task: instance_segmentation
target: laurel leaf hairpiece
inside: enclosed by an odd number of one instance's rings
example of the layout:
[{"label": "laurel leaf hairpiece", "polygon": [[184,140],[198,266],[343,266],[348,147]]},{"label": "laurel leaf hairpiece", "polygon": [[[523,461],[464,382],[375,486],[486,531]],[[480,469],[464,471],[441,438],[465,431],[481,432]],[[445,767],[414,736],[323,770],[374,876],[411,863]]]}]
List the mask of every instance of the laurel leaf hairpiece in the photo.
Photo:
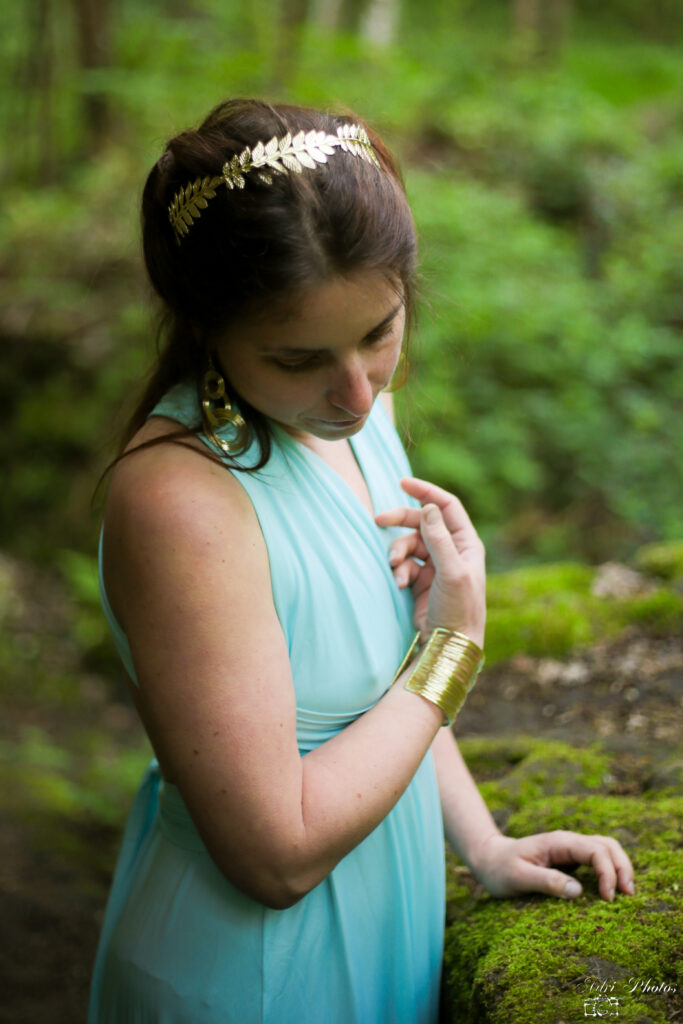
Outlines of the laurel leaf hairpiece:
[{"label": "laurel leaf hairpiece", "polygon": [[245,175],[254,171],[261,182],[268,185],[273,184],[274,175],[303,172],[304,168],[315,169],[318,164],[324,164],[337,148],[381,168],[364,127],[356,124],[343,124],[337,128],[337,135],[331,135],[321,130],[301,131],[293,137],[289,131],[280,140],[275,136],[266,143],[260,141],[252,148],[246,147],[239,155],[235,155],[223,165],[222,176],[198,178],[177,191],[167,211],[178,245],[208,204],[207,200],[214,198],[219,184],[225,184],[230,190],[245,188]]}]

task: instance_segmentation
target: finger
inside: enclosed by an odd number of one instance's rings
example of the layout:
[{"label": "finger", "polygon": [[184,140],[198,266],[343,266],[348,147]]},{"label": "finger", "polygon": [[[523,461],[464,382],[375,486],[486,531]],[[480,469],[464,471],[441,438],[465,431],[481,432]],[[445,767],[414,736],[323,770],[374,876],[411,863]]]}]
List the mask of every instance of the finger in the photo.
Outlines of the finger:
[{"label": "finger", "polygon": [[635,895],[634,871],[631,865],[628,869],[624,868],[617,868],[618,882],[618,886],[621,891],[629,895]]},{"label": "finger", "polygon": [[435,570],[443,577],[455,578],[458,574],[462,562],[439,508],[433,504],[427,504],[422,510],[420,526],[421,534]]},{"label": "finger", "polygon": [[393,570],[394,577],[400,589],[413,585],[420,573],[422,566],[413,560],[409,559],[403,562]]},{"label": "finger", "polygon": [[543,867],[524,860],[519,862],[515,869],[515,890],[522,892],[539,892],[562,899],[576,899],[582,892],[582,886],[576,879],[559,870]]},{"label": "finger", "polygon": [[397,566],[401,562],[408,558],[419,558],[424,561],[428,556],[428,552],[420,533],[417,530],[411,533],[403,535],[392,543],[389,552],[389,561],[392,566]]},{"label": "finger", "polygon": [[402,477],[400,483],[403,490],[420,500],[422,504],[431,503],[437,504],[441,508],[445,507],[453,496],[451,492],[447,491],[443,488],[426,480],[412,476]]},{"label": "finger", "polygon": [[380,527],[401,526],[415,529],[419,527],[420,519],[420,508],[398,507],[394,508],[378,514],[375,517],[375,521]]},{"label": "finger", "polygon": [[462,535],[463,539],[479,539],[467,512],[461,502],[456,496],[442,488],[421,479],[412,477],[401,478],[401,488],[424,504],[431,503],[436,504],[440,509],[447,527],[452,534]]},{"label": "finger", "polygon": [[434,578],[434,570],[430,562],[427,566],[419,566],[412,585],[412,592],[414,600],[417,602],[421,595],[430,589],[432,583]]},{"label": "finger", "polygon": [[[598,877],[598,885],[601,896],[610,902],[614,897],[617,879],[617,872],[614,860],[614,848],[620,845],[610,837],[581,835],[576,833],[559,830],[547,834],[547,855],[550,863],[579,863],[592,865]],[[626,869],[626,862],[620,858],[621,865]],[[624,852],[623,857],[628,860]]]},{"label": "finger", "polygon": [[586,837],[592,839],[604,846],[616,872],[616,884],[622,892],[633,895],[635,891],[634,880],[634,871],[631,861],[620,843],[612,837],[597,835]]}]

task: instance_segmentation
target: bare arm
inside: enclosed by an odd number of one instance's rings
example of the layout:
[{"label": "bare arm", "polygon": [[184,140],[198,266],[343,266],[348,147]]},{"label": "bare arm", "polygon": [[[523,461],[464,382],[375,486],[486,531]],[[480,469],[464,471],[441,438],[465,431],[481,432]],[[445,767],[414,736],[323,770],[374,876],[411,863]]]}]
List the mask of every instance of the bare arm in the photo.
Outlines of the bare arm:
[{"label": "bare arm", "polygon": [[377,826],[403,793],[442,724],[442,712],[423,698],[395,685],[372,709],[337,736],[301,758],[296,745],[295,700],[285,641],[273,606],[266,547],[251,504],[236,479],[222,468],[173,445],[134,455],[117,468],[107,507],[104,538],[105,576],[114,610],[129,638],[140,686],[137,701],[142,719],[168,776],[178,786],[214,861],[231,882],[257,900],[277,908],[291,905],[325,877],[337,863]]},{"label": "bare arm", "polygon": [[[625,893],[634,893],[633,867],[621,845],[611,837],[599,835],[583,835],[564,830],[541,833],[519,839],[502,835],[497,828],[460,754],[453,733],[444,729],[436,737],[432,746],[439,786],[446,838],[489,892],[500,897],[527,891],[537,891],[569,899],[581,894],[581,885],[554,865],[591,864],[598,876],[600,891],[604,899],[613,900],[617,886]],[[446,572],[435,573],[431,549],[426,546],[421,529],[411,534],[405,534],[392,544],[394,574],[400,586],[411,585],[416,599],[415,625],[422,630],[435,624],[427,613],[427,602],[432,603],[435,589],[442,585]],[[408,478],[402,482],[405,489],[422,501],[435,501],[440,505],[446,523],[452,531],[461,560],[478,541],[473,531],[466,532],[467,519],[454,496],[424,481]],[[467,623],[463,631],[483,645],[480,621],[469,619],[468,608],[477,610],[482,581],[473,590],[461,589],[451,593],[466,603],[454,616]],[[417,527],[417,513],[410,509],[396,509],[377,517],[382,523]],[[452,559],[449,563],[451,571],[458,565]],[[448,602],[439,607],[442,613]]]},{"label": "bare arm", "polygon": [[445,835],[448,842],[468,866],[474,871],[477,860],[477,853],[485,839],[499,831],[462,757],[451,729],[442,729],[433,742],[432,747],[441,801]]}]

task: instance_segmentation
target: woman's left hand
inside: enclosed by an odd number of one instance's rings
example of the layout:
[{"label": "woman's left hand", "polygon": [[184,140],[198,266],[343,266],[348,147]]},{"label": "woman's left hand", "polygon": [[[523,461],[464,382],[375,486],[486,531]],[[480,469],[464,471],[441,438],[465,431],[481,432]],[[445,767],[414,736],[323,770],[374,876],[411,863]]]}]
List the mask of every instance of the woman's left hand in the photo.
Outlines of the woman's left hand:
[{"label": "woman's left hand", "polygon": [[633,895],[633,868],[627,854],[615,838],[598,835],[582,835],[571,831],[555,830],[518,839],[494,833],[485,840],[477,851],[476,863],[472,865],[473,873],[492,895],[503,897],[525,892],[539,892],[569,900],[581,894],[582,888],[577,880],[554,867],[560,865],[592,864],[598,878],[600,895],[607,901],[613,900],[617,888],[624,893]]}]

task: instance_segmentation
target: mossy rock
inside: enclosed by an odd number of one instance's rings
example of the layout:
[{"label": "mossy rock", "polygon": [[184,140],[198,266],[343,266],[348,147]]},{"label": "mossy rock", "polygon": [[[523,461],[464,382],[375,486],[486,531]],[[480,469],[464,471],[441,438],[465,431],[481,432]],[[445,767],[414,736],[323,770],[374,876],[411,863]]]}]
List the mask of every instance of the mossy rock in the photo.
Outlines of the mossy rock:
[{"label": "mossy rock", "polygon": [[[522,735],[502,738],[485,736],[467,737],[458,740],[459,747],[477,783],[480,791],[499,828],[505,829],[511,814],[530,802],[551,794],[575,795],[608,792],[613,778],[611,771],[611,758],[598,743],[581,749],[563,742]],[[666,773],[667,767],[658,764],[655,768],[663,770],[654,778],[655,766],[651,767],[654,788],[666,786],[671,780]]]},{"label": "mossy rock", "polygon": [[670,583],[677,571],[676,553],[683,545],[669,544],[655,546],[666,550],[668,561],[662,555],[659,561],[661,579],[655,584],[644,578],[641,590],[618,596],[601,596],[594,591],[599,569],[571,562],[538,565],[489,576],[487,584],[487,662],[488,666],[522,652],[527,656],[559,658],[617,636],[628,626],[636,626],[653,633],[671,633],[683,628],[683,593]]},{"label": "mossy rock", "polygon": [[[611,904],[599,898],[595,873],[583,865],[573,872],[583,885],[583,895],[571,902],[535,894],[507,900],[493,899],[454,858],[449,861],[442,1021],[463,1024],[571,1024],[592,1016],[613,1015],[634,1022],[664,1024],[680,1010],[683,964],[679,955],[683,920],[680,896],[680,853],[683,799],[651,793],[650,798],[609,796],[602,792],[537,796],[532,785],[529,799],[508,818],[506,833],[516,837],[557,828],[614,836],[623,844],[635,867],[636,895],[618,894]],[[572,775],[589,789],[605,766],[605,757],[595,748],[577,752],[579,769]],[[532,742],[529,755],[512,769],[511,775],[532,776],[542,766],[542,743],[534,755]],[[605,789],[609,773],[596,788]]]},{"label": "mossy rock", "polygon": [[683,541],[674,541],[646,545],[638,549],[634,557],[634,563],[637,569],[651,574],[671,582],[678,582],[683,580]]}]

